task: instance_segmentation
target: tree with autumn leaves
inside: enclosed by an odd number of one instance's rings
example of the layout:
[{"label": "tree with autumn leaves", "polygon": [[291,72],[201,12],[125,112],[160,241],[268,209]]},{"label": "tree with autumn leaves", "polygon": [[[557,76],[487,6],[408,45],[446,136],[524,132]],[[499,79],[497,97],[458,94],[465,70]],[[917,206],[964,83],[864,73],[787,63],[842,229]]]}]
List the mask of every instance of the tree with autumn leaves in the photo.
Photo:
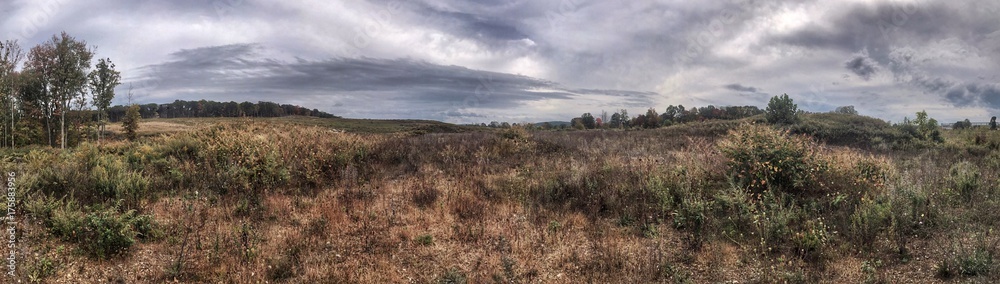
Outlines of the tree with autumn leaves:
[{"label": "tree with autumn leaves", "polygon": [[[29,49],[22,69],[16,70],[23,55],[17,41],[7,41],[0,45],[0,93],[3,105],[4,145],[12,146],[19,143],[40,143],[63,148],[76,142],[75,134],[85,133],[80,128],[95,120],[102,130],[106,116],[105,112],[114,97],[114,90],[120,83],[121,76],[109,58],[100,59],[95,67],[90,66],[95,53],[85,41],[77,39],[64,32]],[[93,119],[88,108],[88,103],[96,108],[96,119]],[[76,123],[67,115],[75,112],[77,119]],[[97,131],[100,136],[102,131]]]}]

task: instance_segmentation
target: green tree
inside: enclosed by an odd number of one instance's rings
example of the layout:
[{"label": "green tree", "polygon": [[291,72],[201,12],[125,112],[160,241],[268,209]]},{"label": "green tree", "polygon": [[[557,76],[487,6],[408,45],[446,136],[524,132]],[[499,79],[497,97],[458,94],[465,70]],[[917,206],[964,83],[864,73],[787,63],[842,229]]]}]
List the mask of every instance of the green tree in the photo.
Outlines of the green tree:
[{"label": "green tree", "polygon": [[107,121],[107,110],[110,106],[111,102],[114,97],[114,90],[120,83],[121,76],[119,72],[115,70],[115,65],[108,59],[99,59],[94,70],[90,73],[90,86],[93,93],[93,100],[92,104],[97,108],[98,120],[98,144],[100,142],[102,135],[105,130],[105,125]]},{"label": "green tree", "polygon": [[134,140],[137,136],[138,124],[141,118],[139,111],[139,105],[135,104],[131,104],[127,109],[126,114],[122,120],[122,125],[126,133],[126,137],[130,140]]},{"label": "green tree", "polygon": [[660,126],[659,115],[654,108],[649,108],[646,114],[645,115],[645,119],[643,127],[648,128],[656,128]]},{"label": "green tree", "polygon": [[611,119],[608,126],[616,128],[620,128],[621,124],[621,116],[620,114],[616,112],[617,113],[612,114]]},{"label": "green tree", "polygon": [[853,115],[857,115],[859,114],[855,109],[853,105],[848,105],[850,106],[843,106],[837,107],[834,111],[834,113],[846,114]]},{"label": "green tree", "polygon": [[998,125],[996,120],[996,116],[993,116],[990,121],[989,125],[991,130],[996,130]]},{"label": "green tree", "polygon": [[582,122],[583,124],[586,129],[594,129],[596,126],[596,121],[594,117],[589,113],[585,113],[581,116]]},{"label": "green tree", "polygon": [[87,48],[86,42],[77,40],[65,32],[60,35],[55,35],[48,41],[31,49],[27,68],[33,69],[40,73],[48,98],[53,101],[53,111],[60,115],[60,125],[61,145],[64,149],[67,143],[65,114],[69,111],[71,100],[82,98],[85,94],[84,90],[87,84],[88,73],[93,52]]},{"label": "green tree", "polygon": [[957,130],[960,129],[968,129],[972,127],[971,121],[968,119],[963,120],[965,121],[957,121],[957,122],[953,124],[952,128]]},{"label": "green tree", "polygon": [[619,112],[619,123],[618,127],[620,128],[624,128],[628,126],[628,122],[631,120],[626,109],[621,109]]},{"label": "green tree", "polygon": [[782,96],[776,96],[771,98],[766,110],[766,120],[772,124],[793,124],[798,121],[797,112],[797,106],[787,94],[783,94]]},{"label": "green tree", "polygon": [[925,140],[929,140],[937,142],[943,142],[939,128],[937,120],[929,117],[926,111],[922,110],[916,114],[916,119],[910,122],[916,126],[919,133],[921,137],[920,138]]},{"label": "green tree", "polygon": [[585,129],[585,126],[582,118],[578,117],[574,118],[570,121],[571,128],[572,127],[579,130]]}]

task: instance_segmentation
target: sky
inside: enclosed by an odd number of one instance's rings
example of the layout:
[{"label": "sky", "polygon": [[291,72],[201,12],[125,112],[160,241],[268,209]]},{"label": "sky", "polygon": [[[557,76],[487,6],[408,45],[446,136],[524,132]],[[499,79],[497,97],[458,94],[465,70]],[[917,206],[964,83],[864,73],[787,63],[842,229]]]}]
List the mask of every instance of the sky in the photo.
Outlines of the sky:
[{"label": "sky", "polygon": [[138,1],[0,0],[0,39],[17,39],[25,51],[64,31],[96,48],[96,58],[110,58],[124,75],[114,103],[124,103],[130,85],[138,103],[167,103],[175,100],[262,101],[295,104],[353,118],[394,118],[431,119],[454,123],[564,121],[581,114],[626,109],[634,116],[651,107],[661,113],[668,105],[701,106],[752,105],[765,107],[770,97],[786,93],[805,111],[823,112],[851,104],[862,114],[896,122],[923,109],[943,123],[960,120],[985,121],[1000,112],[1000,3],[996,1],[754,1],[454,0],[341,0],[293,1],[223,0]]}]

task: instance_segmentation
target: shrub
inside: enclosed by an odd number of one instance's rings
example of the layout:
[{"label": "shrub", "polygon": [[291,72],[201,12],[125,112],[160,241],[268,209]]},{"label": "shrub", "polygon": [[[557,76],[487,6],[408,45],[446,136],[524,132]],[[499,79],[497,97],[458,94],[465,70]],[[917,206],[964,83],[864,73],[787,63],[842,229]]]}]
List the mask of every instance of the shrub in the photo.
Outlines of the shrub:
[{"label": "shrub", "polygon": [[978,236],[974,244],[970,245],[963,245],[958,243],[954,243],[952,253],[938,264],[936,268],[936,273],[938,277],[947,279],[956,276],[987,276],[993,274],[996,269],[996,255],[997,241],[989,242],[982,236]]},{"label": "shrub", "polygon": [[708,214],[711,205],[709,201],[697,196],[687,196],[675,207],[677,208],[673,213],[673,223],[675,228],[688,230],[690,234],[687,239],[688,245],[694,248],[700,247],[707,236],[705,231],[706,227],[706,222],[709,217]]},{"label": "shrub", "polygon": [[139,107],[137,104],[132,104],[134,105],[129,106],[126,112],[126,114],[122,120],[122,126],[126,133],[126,137],[130,140],[135,140],[137,137],[137,132],[139,125],[140,118]]},{"label": "shrub", "polygon": [[760,192],[768,189],[775,188],[789,192],[796,192],[801,191],[811,186],[815,174],[826,169],[827,165],[818,158],[818,149],[817,145],[805,137],[795,136],[789,136],[787,132],[782,132],[769,127],[750,124],[733,130],[719,146],[720,150],[728,160],[729,169],[731,174],[739,184],[748,188],[753,192]]},{"label": "shrub", "polygon": [[981,176],[979,168],[975,165],[967,161],[962,161],[952,165],[949,171],[949,177],[954,189],[962,197],[967,201],[972,200],[974,193],[979,190]]},{"label": "shrub", "polygon": [[465,273],[455,268],[453,268],[448,270],[435,281],[436,283],[441,284],[463,284],[467,283],[467,277]]},{"label": "shrub", "polygon": [[301,263],[302,245],[292,245],[278,257],[269,259],[267,273],[270,280],[277,281],[286,280],[295,276]]},{"label": "shrub", "polygon": [[869,199],[861,203],[850,217],[851,223],[851,227],[850,234],[855,238],[853,240],[855,244],[859,244],[863,248],[872,248],[878,235],[890,227],[892,215],[891,213],[892,207],[890,203],[884,200],[873,200]]},{"label": "shrub", "polygon": [[437,200],[439,198],[440,192],[435,186],[431,185],[421,184],[417,190],[412,194],[412,199],[415,204],[421,208],[427,208],[434,204]]},{"label": "shrub", "polygon": [[[91,256],[101,259],[107,259],[126,252],[135,243],[136,238],[143,239],[153,238],[159,235],[159,229],[152,217],[148,215],[136,215],[135,211],[130,210],[120,214],[116,208],[86,208],[82,210],[72,202],[68,202],[64,205],[52,211],[50,219],[47,223],[50,231],[55,235],[65,240],[80,244],[82,249]],[[90,213],[83,213],[89,209]]]},{"label": "shrub", "polygon": [[434,242],[433,235],[427,234],[426,235],[422,235],[417,237],[416,242],[421,245],[425,246],[429,246],[434,244]]},{"label": "shrub", "polygon": [[104,259],[123,253],[135,243],[136,232],[131,225],[132,213],[130,210],[127,214],[119,214],[113,210],[102,210],[88,214],[84,222],[84,238],[78,240],[89,253],[93,256]]},{"label": "shrub", "polygon": [[802,226],[804,230],[797,232],[793,239],[796,251],[799,255],[807,260],[814,261],[820,260],[824,256],[824,251],[829,241],[827,225],[826,227],[821,217],[817,219],[809,220]]},{"label": "shrub", "polygon": [[798,121],[797,112],[797,105],[793,103],[793,101],[786,93],[781,96],[775,96],[771,98],[766,109],[765,116],[768,123],[775,124],[793,124]]}]

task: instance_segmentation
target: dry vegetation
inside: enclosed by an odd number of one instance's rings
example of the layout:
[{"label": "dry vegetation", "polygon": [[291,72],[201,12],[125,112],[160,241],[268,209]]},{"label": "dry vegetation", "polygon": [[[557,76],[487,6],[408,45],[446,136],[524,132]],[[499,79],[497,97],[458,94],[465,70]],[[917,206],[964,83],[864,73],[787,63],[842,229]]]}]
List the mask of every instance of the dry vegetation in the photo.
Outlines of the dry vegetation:
[{"label": "dry vegetation", "polygon": [[169,134],[127,142],[88,144],[66,151],[44,148],[18,149],[4,156],[3,170],[19,173],[21,217],[18,279],[27,282],[162,282],[441,283],[723,282],[821,282],[850,283],[972,281],[990,282],[998,277],[998,173],[1000,134],[981,129],[946,132],[945,144],[897,147],[883,135],[872,135],[865,149],[819,143],[812,138],[748,122],[702,122],[644,131],[530,131],[517,128],[497,132],[358,134],[281,121],[245,120],[200,127],[163,125]]}]

